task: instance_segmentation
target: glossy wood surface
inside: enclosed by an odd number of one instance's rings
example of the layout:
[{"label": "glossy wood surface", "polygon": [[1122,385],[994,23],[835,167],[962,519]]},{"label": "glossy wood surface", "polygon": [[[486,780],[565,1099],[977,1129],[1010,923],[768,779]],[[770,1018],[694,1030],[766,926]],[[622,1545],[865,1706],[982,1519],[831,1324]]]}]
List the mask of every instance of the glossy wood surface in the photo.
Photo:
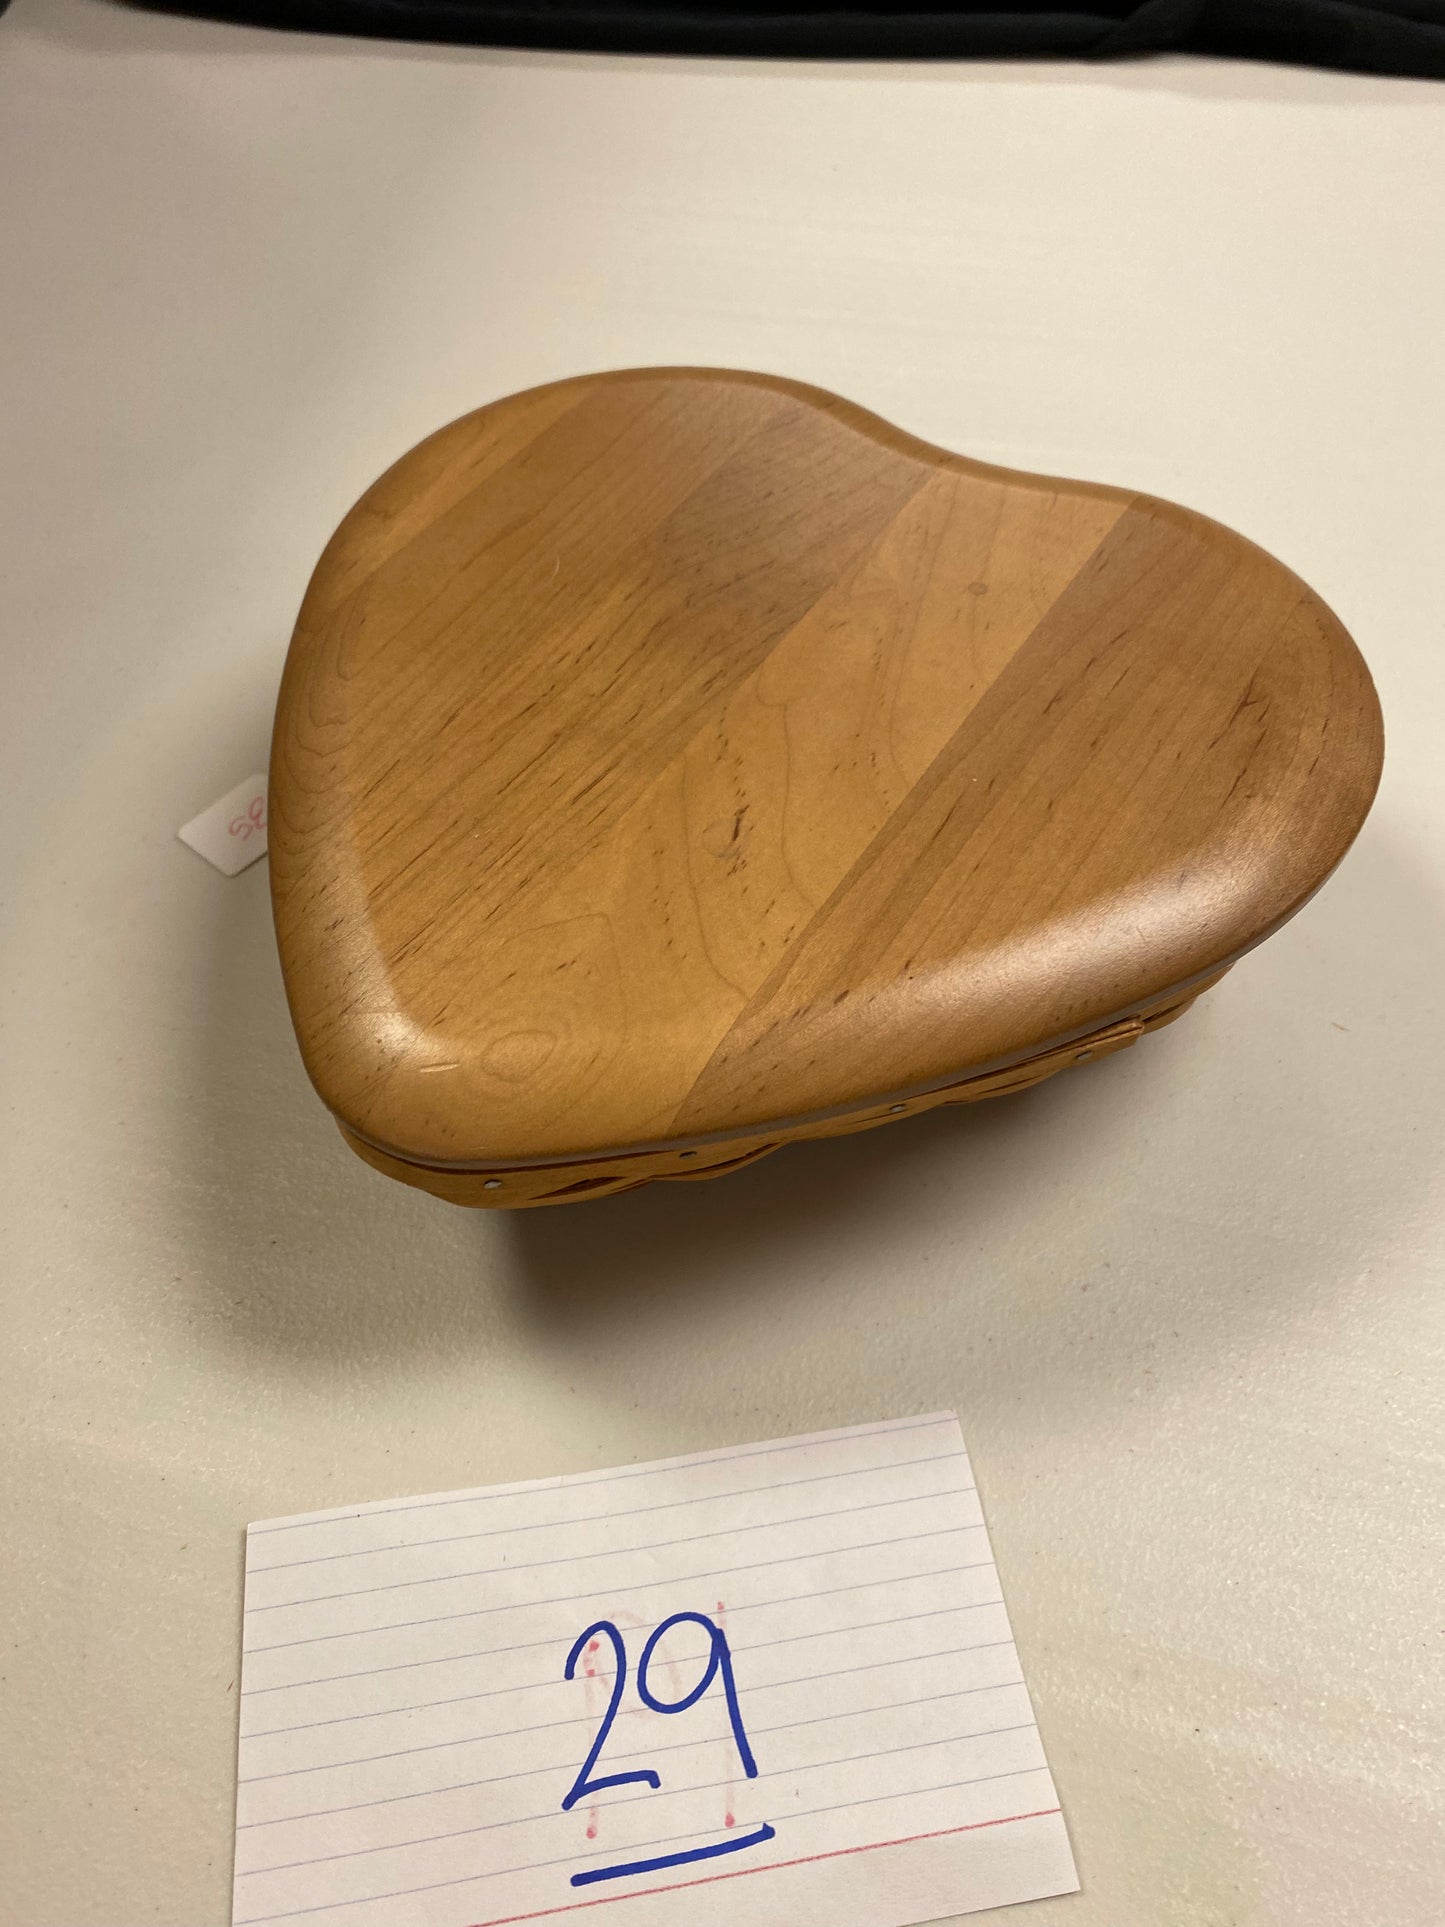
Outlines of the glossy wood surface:
[{"label": "glossy wood surface", "polygon": [[1379,778],[1382,732],[1369,674],[1341,625],[1291,571],[1203,516],[1127,492],[988,468],[934,448],[821,391],[762,377],[674,370],[595,376],[508,398],[449,426],[404,457],[351,510],[317,566],[300,615],[278,705],[271,774],[270,863],[283,967],[296,1031],[316,1088],[355,1140],[422,1167],[499,1170],[788,1135],[1035,1057],[1188,991],[1279,926],[1321,883],[1358,830]]},{"label": "glossy wood surface", "polygon": [[793,1143],[865,1131],[941,1106],[968,1104],[1016,1093],[1072,1067],[1111,1055],[1182,1015],[1217,978],[1211,978],[1183,996],[1174,995],[1137,1014],[999,1070],[972,1076],[905,1099],[887,1100],[811,1122],[784,1125],[771,1132],[717,1140],[691,1149],[677,1146],[616,1156],[593,1156],[569,1163],[523,1165],[514,1168],[462,1169],[428,1165],[388,1155],[341,1126],[343,1136],[355,1152],[374,1169],[453,1203],[470,1207],[514,1209],[583,1201],[666,1181],[696,1181],[726,1175]]}]

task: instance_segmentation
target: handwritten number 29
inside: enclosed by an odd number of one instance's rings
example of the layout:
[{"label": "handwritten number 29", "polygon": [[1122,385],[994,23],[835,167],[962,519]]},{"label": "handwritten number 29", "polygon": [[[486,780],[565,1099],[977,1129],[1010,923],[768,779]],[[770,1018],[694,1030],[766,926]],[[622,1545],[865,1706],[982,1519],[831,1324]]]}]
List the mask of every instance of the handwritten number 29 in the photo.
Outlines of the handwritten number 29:
[{"label": "handwritten number 29", "polygon": [[[636,1687],[638,1697],[649,1709],[662,1714],[679,1714],[697,1703],[720,1673],[732,1731],[745,1777],[756,1779],[758,1772],[739,1709],[730,1647],[723,1630],[703,1614],[684,1610],[665,1619],[649,1634],[638,1664]],[[611,1642],[616,1662],[610,1701],[583,1765],[561,1805],[565,1812],[583,1799],[606,1788],[641,1782],[657,1790],[661,1783],[657,1772],[647,1769],[589,1778],[600,1756],[626,1691],[627,1661],[623,1636],[612,1622],[602,1620],[586,1628],[574,1642],[566,1662],[565,1678],[572,1681],[580,1658],[592,1640],[602,1635]],[[659,1643],[670,1630],[682,1624],[697,1624],[710,1639],[707,1663],[696,1685],[679,1699],[671,1701],[660,1698],[649,1685],[649,1668]]]}]

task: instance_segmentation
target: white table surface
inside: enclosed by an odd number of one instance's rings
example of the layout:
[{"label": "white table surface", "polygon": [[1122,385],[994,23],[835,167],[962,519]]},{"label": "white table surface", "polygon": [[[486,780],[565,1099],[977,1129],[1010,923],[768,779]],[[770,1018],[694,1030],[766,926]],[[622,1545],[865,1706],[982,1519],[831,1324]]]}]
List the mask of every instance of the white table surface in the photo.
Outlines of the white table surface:
[{"label": "white table surface", "polygon": [[[1056,1927],[1438,1927],[1442,1917],[1442,1046],[1445,1042],[1445,710],[1445,87],[1183,60],[1120,67],[736,65],[533,55],[284,37],[74,0],[19,0],[0,22],[0,426],[3,443],[4,1040],[0,1916],[6,1927],[204,1927],[228,1919],[242,1527],[251,1517],[622,1461],[949,1405],[961,1412],[1085,1889],[1009,1919]],[[375,1177],[346,1151],[305,1081],[287,1026],[260,867],[227,882],[173,839],[180,822],[264,762],[274,687],[304,580],[329,531],[368,480],[425,432],[489,397],[579,370],[670,361],[766,368],[827,385],[940,442],[1015,465],[1141,485],[1234,523],[1298,569],[1337,608],[1375,668],[1390,737],[1384,789],[1358,846],[1320,898],[1171,1032],[1020,1098],[778,1155],[732,1178],[518,1217],[458,1212]]]}]

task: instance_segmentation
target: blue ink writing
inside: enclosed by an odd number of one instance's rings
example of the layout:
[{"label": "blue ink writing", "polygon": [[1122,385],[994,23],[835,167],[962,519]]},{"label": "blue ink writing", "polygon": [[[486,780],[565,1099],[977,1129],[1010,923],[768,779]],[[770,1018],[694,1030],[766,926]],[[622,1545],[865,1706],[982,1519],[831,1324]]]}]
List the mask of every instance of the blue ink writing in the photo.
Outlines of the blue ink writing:
[{"label": "blue ink writing", "polygon": [[624,1644],[621,1634],[611,1622],[599,1621],[588,1627],[576,1640],[569,1654],[564,1676],[569,1681],[574,1678],[578,1659],[594,1635],[604,1635],[611,1640],[616,1658],[613,1688],[609,1703],[590,1750],[577,1777],[562,1803],[562,1809],[567,1812],[582,1798],[608,1787],[643,1781],[654,1789],[660,1787],[660,1778],[654,1771],[646,1770],[612,1775],[593,1780],[588,1777],[597,1761],[620,1705],[625,1691],[627,1664]]},{"label": "blue ink writing", "polygon": [[708,1846],[588,1871],[571,1876],[571,1884],[575,1886],[677,1866],[732,1853],[775,1838],[775,1829],[770,1825],[764,1824],[753,1832]]},{"label": "blue ink writing", "polygon": [[[664,1715],[679,1714],[697,1703],[720,1674],[734,1743],[746,1778],[757,1778],[758,1771],[739,1708],[731,1651],[724,1630],[704,1614],[683,1610],[662,1621],[649,1635],[639,1661],[636,1682],[637,1696],[648,1709]],[[568,1812],[579,1800],[608,1787],[640,1782],[658,1790],[662,1783],[656,1771],[643,1770],[591,1778],[624,1696],[628,1670],[623,1636],[611,1622],[601,1620],[588,1627],[576,1640],[566,1662],[565,1678],[574,1679],[579,1658],[597,1634],[610,1639],[615,1657],[614,1682],[609,1704],[582,1767],[561,1805]],[[660,1641],[676,1626],[697,1625],[709,1638],[707,1663],[696,1685],[676,1700],[660,1699],[649,1684],[649,1669]],[[586,1871],[571,1876],[571,1885],[578,1886],[678,1866],[736,1852],[775,1838],[775,1830],[767,1823],[747,1834],[710,1845]]]},{"label": "blue ink writing", "polygon": [[[638,1669],[637,1692],[644,1704],[656,1712],[668,1714],[684,1711],[700,1699],[720,1670],[734,1738],[746,1778],[756,1778],[758,1771],[744,1728],[738,1704],[730,1649],[725,1634],[712,1620],[697,1612],[685,1611],[674,1614],[655,1628],[645,1644]],[[671,1628],[684,1623],[695,1623],[709,1634],[711,1642],[708,1664],[699,1682],[690,1693],[676,1702],[668,1703],[655,1698],[647,1684],[648,1668],[658,1643]]]}]

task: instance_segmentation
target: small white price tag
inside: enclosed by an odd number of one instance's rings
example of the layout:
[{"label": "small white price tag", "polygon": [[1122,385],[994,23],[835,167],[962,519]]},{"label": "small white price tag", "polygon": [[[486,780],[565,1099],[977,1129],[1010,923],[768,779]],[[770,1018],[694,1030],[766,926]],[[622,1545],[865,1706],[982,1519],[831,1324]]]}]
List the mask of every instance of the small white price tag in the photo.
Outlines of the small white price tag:
[{"label": "small white price tag", "polygon": [[186,824],[178,832],[179,839],[228,876],[237,874],[267,853],[267,778],[264,772],[248,778]]}]

